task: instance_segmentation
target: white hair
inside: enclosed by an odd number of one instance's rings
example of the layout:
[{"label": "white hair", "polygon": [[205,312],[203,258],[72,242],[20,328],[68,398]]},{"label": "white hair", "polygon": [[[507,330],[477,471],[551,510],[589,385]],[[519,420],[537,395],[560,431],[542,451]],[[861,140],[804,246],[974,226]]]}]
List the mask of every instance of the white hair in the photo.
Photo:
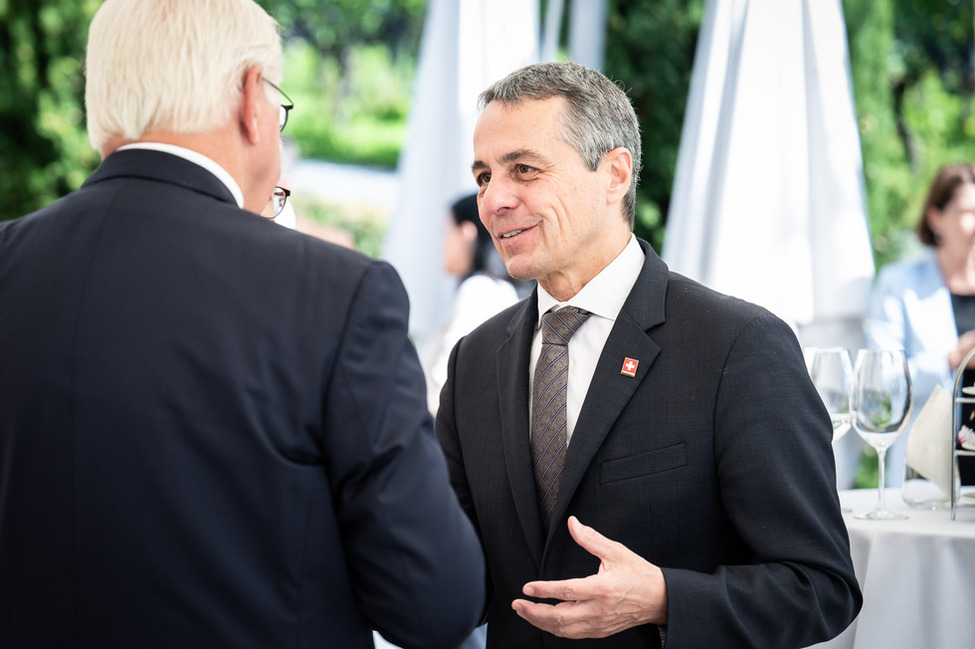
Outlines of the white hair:
[{"label": "white hair", "polygon": [[160,130],[184,134],[205,132],[226,123],[239,104],[245,74],[251,68],[260,67],[265,78],[278,85],[281,77],[281,39],[276,21],[252,0],[106,0],[96,13],[89,30],[86,60],[86,104],[89,139],[97,151],[111,138],[138,139],[145,133]]}]

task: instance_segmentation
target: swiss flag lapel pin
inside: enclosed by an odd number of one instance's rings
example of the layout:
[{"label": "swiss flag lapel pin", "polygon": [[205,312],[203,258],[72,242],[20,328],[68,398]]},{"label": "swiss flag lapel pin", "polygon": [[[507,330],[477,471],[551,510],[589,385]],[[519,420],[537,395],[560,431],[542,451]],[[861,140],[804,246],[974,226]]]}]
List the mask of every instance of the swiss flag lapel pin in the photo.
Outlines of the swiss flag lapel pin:
[{"label": "swiss flag lapel pin", "polygon": [[630,377],[635,377],[636,372],[640,361],[627,357],[624,360],[621,370],[621,374]]}]

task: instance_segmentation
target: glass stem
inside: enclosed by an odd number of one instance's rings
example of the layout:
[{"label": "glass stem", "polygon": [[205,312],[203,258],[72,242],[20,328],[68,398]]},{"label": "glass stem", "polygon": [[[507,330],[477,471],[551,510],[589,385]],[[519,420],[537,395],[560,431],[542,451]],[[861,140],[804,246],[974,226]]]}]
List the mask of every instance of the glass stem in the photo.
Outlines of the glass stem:
[{"label": "glass stem", "polygon": [[878,461],[878,511],[886,511],[885,500],[885,493],[884,489],[885,485],[885,460],[886,448],[877,449]]}]

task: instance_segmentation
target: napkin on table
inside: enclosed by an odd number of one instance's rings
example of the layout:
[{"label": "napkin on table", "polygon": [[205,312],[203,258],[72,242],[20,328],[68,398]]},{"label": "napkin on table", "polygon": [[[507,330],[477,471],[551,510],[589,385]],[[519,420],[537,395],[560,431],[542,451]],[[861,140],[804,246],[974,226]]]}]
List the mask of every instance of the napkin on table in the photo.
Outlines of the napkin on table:
[{"label": "napkin on table", "polygon": [[950,459],[954,438],[951,432],[952,410],[952,400],[948,391],[937,385],[914,422],[907,443],[905,462],[941,489],[944,494],[950,494]]}]

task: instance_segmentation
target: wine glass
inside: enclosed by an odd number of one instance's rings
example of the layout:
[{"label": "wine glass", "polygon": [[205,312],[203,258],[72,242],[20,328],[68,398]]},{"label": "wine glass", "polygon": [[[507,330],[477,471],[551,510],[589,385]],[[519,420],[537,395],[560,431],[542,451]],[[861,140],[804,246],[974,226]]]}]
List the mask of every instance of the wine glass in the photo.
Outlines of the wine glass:
[{"label": "wine glass", "polygon": [[884,494],[886,450],[901,436],[910,419],[912,406],[912,389],[906,357],[904,350],[869,350],[861,349],[857,356],[850,402],[853,427],[859,435],[877,451],[879,480],[877,505],[872,511],[856,514],[855,518],[875,520],[894,520],[908,517],[886,509]]},{"label": "wine glass", "polygon": [[853,382],[853,368],[848,349],[837,347],[817,348],[812,350],[809,365],[810,376],[831,418],[833,429],[833,442],[835,442],[849,431],[851,423],[850,394]]}]

